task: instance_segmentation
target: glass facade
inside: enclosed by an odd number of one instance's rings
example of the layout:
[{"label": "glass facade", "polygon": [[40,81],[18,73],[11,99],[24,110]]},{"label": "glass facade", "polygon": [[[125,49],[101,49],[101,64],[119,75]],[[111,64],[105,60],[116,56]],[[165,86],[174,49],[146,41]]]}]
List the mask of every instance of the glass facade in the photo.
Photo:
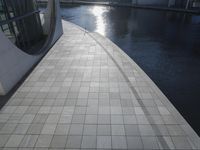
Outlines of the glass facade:
[{"label": "glass facade", "polygon": [[45,37],[43,34],[43,32],[39,14],[39,11],[35,0],[0,0],[0,27],[1,29],[10,40],[18,47],[24,51],[28,53],[36,53],[38,49],[39,52],[39,47],[44,41]]}]

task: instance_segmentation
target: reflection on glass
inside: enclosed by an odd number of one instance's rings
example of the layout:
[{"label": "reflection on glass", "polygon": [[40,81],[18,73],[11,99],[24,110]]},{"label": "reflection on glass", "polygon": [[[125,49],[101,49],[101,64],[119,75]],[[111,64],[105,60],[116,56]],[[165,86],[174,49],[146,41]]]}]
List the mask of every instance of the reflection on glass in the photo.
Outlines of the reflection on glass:
[{"label": "reflection on glass", "polygon": [[96,28],[95,32],[97,32],[105,36],[106,32],[106,21],[105,23],[103,14],[106,12],[108,12],[108,11],[105,7],[99,6],[94,6],[91,10],[92,14],[96,17]]}]

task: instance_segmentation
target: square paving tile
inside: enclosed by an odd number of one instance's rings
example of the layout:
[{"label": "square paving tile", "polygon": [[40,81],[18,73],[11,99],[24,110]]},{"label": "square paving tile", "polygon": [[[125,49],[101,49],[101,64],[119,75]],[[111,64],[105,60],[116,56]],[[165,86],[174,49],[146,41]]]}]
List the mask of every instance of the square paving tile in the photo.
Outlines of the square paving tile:
[{"label": "square paving tile", "polygon": [[110,114],[110,107],[105,107],[107,106],[103,107],[99,107],[98,111],[98,115],[99,114],[103,115],[104,113],[104,115],[109,114]]},{"label": "square paving tile", "polygon": [[112,135],[125,135],[124,125],[111,125]]},{"label": "square paving tile", "polygon": [[174,144],[177,149],[192,149],[192,148],[187,138],[187,137],[178,136],[176,137],[172,137],[172,140]]},{"label": "square paving tile", "polygon": [[81,124],[71,124],[69,132],[69,135],[82,135],[83,133],[83,125]]},{"label": "square paving tile", "polygon": [[2,147],[6,144],[8,140],[10,135],[0,135],[0,147]]},{"label": "square paving tile", "polygon": [[111,135],[111,126],[109,125],[98,125],[97,128],[97,135]]},{"label": "square paving tile", "polygon": [[111,122],[110,115],[98,115],[98,124],[110,124]]},{"label": "square paving tile", "polygon": [[67,136],[55,135],[55,137],[54,135],[50,145],[51,148],[65,148],[65,146],[67,142]]},{"label": "square paving tile", "polygon": [[97,148],[102,149],[111,149],[112,145],[111,140],[111,136],[97,136]]},{"label": "square paving tile", "polygon": [[97,133],[97,125],[84,125],[84,128],[83,135],[96,135]]},{"label": "square paving tile", "polygon": [[134,115],[125,115],[123,116],[124,118],[124,124],[138,124],[137,121],[136,116]]},{"label": "square paving tile", "polygon": [[9,123],[5,124],[2,128],[1,127],[0,134],[11,134],[15,129],[17,125],[18,124],[14,124]]},{"label": "square paving tile", "polygon": [[85,122],[85,124],[97,124],[97,115],[86,115]]},{"label": "square paving tile", "polygon": [[5,146],[6,147],[19,147],[20,144],[24,136],[25,135],[11,135],[8,141]]},{"label": "square paving tile", "polygon": [[36,142],[38,138],[38,135],[25,135],[20,145],[20,147],[28,148],[29,147],[34,147]]},{"label": "square paving tile", "polygon": [[71,123],[72,119],[72,115],[61,115],[59,122],[60,123]]},{"label": "square paving tile", "polygon": [[81,147],[82,137],[83,136],[68,136],[66,147],[66,148],[70,148],[74,149],[75,148],[79,149]]},{"label": "square paving tile", "polygon": [[27,130],[27,134],[40,134],[44,125],[45,124],[31,124],[29,127],[28,132]]},{"label": "square paving tile", "polygon": [[123,117],[122,115],[111,115],[111,124],[124,124]]},{"label": "square paving tile", "polygon": [[53,137],[53,135],[40,135],[38,138],[37,143],[36,141],[36,146],[34,147],[46,148],[50,147],[50,144]]},{"label": "square paving tile", "polygon": [[44,124],[43,129],[42,128],[41,134],[54,134],[57,124]]},{"label": "square paving tile", "polygon": [[59,119],[60,119],[60,115],[52,114],[50,114],[47,119],[46,121],[47,125],[48,123],[50,124],[53,123],[51,124],[56,123],[54,124],[58,123]]},{"label": "square paving tile", "polygon": [[115,149],[127,149],[127,145],[126,138],[125,136],[112,136],[112,148]]},{"label": "square paving tile", "polygon": [[128,149],[132,149],[136,150],[143,149],[143,144],[141,139],[138,135],[138,137],[134,136],[127,136],[127,141]]},{"label": "square paving tile", "polygon": [[48,114],[37,114],[34,119],[33,122],[34,123],[45,123],[47,118],[48,118]]},{"label": "square paving tile", "polygon": [[82,124],[83,124],[85,120],[85,115],[73,115],[72,122],[72,123],[76,124],[75,123],[79,124],[77,123]]},{"label": "square paving tile", "polygon": [[58,124],[57,126],[54,134],[57,135],[68,135],[70,127],[70,125],[68,124]]},{"label": "square paving tile", "polygon": [[125,134],[128,136],[139,136],[140,135],[140,131],[139,130],[138,125],[126,125],[124,126],[125,132]]},{"label": "square paving tile", "polygon": [[87,149],[92,148],[96,148],[96,136],[84,136],[83,135],[82,140],[81,148],[89,148]]},{"label": "square paving tile", "polygon": [[144,136],[146,137],[142,136],[142,140],[144,147],[144,149],[160,149],[158,141],[156,137],[148,136]]},{"label": "square paving tile", "polygon": [[154,136],[155,134],[155,133],[151,125],[139,125],[139,130],[142,136]]},{"label": "square paving tile", "polygon": [[25,114],[22,118],[20,122],[21,123],[32,123],[33,119],[34,119],[35,115],[27,114]]}]

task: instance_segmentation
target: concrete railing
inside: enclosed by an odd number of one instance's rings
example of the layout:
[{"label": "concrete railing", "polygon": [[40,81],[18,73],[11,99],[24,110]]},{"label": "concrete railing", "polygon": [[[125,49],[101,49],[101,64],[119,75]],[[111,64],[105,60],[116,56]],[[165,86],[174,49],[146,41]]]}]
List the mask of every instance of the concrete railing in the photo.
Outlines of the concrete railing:
[{"label": "concrete railing", "polygon": [[6,37],[2,31],[0,31],[0,95],[4,95],[8,93],[23,77],[45,54],[48,50],[56,41],[62,34],[63,33],[61,20],[60,11],[59,0],[49,0],[48,2],[48,6],[46,12],[43,14],[45,15],[44,20],[44,26],[43,28],[49,33],[47,39],[40,52],[36,55],[30,55],[24,52],[18,48]]}]

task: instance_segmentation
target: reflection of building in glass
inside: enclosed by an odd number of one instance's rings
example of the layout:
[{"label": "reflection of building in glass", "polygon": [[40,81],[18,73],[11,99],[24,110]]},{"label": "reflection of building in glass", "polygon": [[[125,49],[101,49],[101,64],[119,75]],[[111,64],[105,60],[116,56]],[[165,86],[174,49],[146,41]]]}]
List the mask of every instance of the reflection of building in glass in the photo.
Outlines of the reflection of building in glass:
[{"label": "reflection of building in glass", "polygon": [[[59,0],[52,0],[48,1],[47,9],[41,14],[38,9],[36,4],[37,0],[0,0],[0,95],[4,95],[12,93],[11,89],[23,78],[25,74],[33,68],[36,64],[48,51],[58,39],[59,39],[63,32],[62,24],[61,20]],[[41,24],[40,17],[43,19]]]},{"label": "reflection of building in glass", "polygon": [[43,32],[40,20],[39,13],[35,0],[0,0],[0,27],[1,29],[10,40],[21,49],[29,53],[35,53],[34,49],[36,49],[33,47],[37,47],[42,40],[44,36],[43,37]]}]

